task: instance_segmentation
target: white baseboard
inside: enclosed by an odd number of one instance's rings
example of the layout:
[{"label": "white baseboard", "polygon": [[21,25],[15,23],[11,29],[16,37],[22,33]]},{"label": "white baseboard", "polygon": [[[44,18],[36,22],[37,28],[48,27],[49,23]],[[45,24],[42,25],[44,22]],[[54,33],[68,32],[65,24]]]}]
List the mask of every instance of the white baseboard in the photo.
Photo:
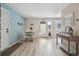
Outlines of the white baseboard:
[{"label": "white baseboard", "polygon": [[14,45],[22,40],[23,40],[23,38],[19,40],[9,46],[10,47]]}]

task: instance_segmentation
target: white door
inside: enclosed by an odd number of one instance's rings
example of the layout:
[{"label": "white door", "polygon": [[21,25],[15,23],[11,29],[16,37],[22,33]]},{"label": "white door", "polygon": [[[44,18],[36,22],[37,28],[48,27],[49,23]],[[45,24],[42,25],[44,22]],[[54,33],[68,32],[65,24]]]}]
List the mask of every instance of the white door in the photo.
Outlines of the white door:
[{"label": "white door", "polygon": [[40,31],[41,29],[40,33],[41,38],[42,37],[46,37],[46,23],[41,23],[40,26]]},{"label": "white door", "polygon": [[10,17],[9,12],[5,9],[1,7],[1,51],[9,47],[9,41],[10,43],[9,36],[9,23]]}]

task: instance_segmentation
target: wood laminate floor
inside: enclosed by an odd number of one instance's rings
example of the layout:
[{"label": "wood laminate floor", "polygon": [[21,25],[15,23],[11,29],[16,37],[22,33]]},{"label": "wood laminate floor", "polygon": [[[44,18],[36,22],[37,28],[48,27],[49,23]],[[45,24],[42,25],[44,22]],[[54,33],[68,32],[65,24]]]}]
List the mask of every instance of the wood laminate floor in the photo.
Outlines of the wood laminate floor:
[{"label": "wood laminate floor", "polygon": [[10,55],[19,48],[22,44],[23,43],[16,43],[16,44],[12,46],[9,48],[8,48],[5,50],[1,52],[1,56],[9,56]]},{"label": "wood laminate floor", "polygon": [[16,51],[11,54],[11,56],[66,56],[66,55],[60,48],[56,46],[55,38],[49,38],[51,39],[47,38],[40,38],[38,39],[34,39],[33,42],[24,42]]}]

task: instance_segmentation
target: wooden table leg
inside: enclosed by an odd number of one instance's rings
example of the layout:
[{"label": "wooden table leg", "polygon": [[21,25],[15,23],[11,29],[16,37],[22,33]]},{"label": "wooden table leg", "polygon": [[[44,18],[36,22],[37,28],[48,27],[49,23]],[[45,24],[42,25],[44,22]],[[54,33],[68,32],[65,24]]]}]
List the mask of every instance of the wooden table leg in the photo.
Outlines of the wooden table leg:
[{"label": "wooden table leg", "polygon": [[61,38],[61,45],[63,42],[63,38]]},{"label": "wooden table leg", "polygon": [[76,45],[76,55],[78,55],[78,40],[77,38]]},{"label": "wooden table leg", "polygon": [[70,40],[68,40],[68,55],[70,55]]},{"label": "wooden table leg", "polygon": [[58,35],[56,35],[56,45],[58,45]]}]

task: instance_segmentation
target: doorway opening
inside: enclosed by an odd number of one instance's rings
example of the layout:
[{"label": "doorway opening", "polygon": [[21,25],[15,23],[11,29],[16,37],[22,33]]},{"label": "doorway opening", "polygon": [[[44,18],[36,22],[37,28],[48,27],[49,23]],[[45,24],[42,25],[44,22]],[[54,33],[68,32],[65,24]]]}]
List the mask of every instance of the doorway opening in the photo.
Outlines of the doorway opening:
[{"label": "doorway opening", "polygon": [[40,22],[40,36],[42,37],[46,37],[46,22]]},{"label": "doorway opening", "polygon": [[51,25],[52,27],[51,23],[52,25],[51,21],[48,21],[48,36],[51,37]]}]

